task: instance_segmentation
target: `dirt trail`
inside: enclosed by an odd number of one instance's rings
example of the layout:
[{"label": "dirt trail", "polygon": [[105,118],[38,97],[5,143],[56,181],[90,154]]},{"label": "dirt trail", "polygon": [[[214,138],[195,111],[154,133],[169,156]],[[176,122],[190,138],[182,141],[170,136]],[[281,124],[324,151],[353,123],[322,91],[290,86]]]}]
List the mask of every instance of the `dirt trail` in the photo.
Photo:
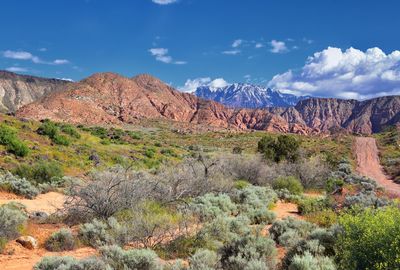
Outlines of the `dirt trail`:
[{"label": "dirt trail", "polygon": [[4,192],[0,192],[0,205],[5,204],[11,202],[17,202],[22,204],[26,206],[26,209],[29,213],[37,211],[41,211],[45,212],[49,214],[54,213],[58,209],[62,208],[64,203],[66,199],[65,195],[55,192],[51,192],[39,195],[35,198],[31,200],[18,197],[18,196],[11,197],[10,195]]},{"label": "dirt trail", "polygon": [[357,162],[357,172],[365,176],[373,179],[388,192],[400,198],[400,185],[393,182],[385,175],[379,162],[378,149],[374,138],[366,137],[356,137],[354,145],[354,152],[356,156]]}]

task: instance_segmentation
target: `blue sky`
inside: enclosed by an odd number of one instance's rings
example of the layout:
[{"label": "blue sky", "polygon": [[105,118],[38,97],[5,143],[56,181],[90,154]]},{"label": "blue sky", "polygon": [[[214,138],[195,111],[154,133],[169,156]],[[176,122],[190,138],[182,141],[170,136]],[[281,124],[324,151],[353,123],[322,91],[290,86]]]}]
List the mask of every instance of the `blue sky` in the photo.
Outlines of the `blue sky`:
[{"label": "blue sky", "polygon": [[[266,85],[297,94],[332,95],[343,97],[365,98],[379,94],[397,94],[400,89],[400,61],[396,52],[400,43],[400,1],[344,0],[278,0],[274,1],[262,0],[118,0],[44,0],[38,1],[8,0],[1,3],[0,68],[46,77],[68,78],[79,80],[95,72],[112,71],[129,77],[141,73],[149,73],[172,85],[188,91],[200,82],[209,83],[218,78],[225,82],[240,82],[247,81]],[[375,47],[381,50],[385,58],[378,80],[373,81],[374,87],[379,86],[384,89],[365,90],[366,83],[354,85],[347,83],[338,93],[328,88],[339,86],[331,82],[336,79],[338,70],[348,77],[349,70],[343,71],[343,66],[348,66],[348,60],[358,56],[362,58],[355,66],[351,82],[359,82],[355,75],[372,76],[371,71],[363,72],[377,62],[369,56],[380,57],[380,52],[367,50]],[[307,63],[315,63],[314,67],[323,70],[340,57],[336,70],[331,69],[313,81],[314,73],[306,77],[303,72],[318,72],[307,67]],[[328,50],[329,47],[342,50],[342,56],[338,51]],[[352,46],[357,51],[345,51]]]}]

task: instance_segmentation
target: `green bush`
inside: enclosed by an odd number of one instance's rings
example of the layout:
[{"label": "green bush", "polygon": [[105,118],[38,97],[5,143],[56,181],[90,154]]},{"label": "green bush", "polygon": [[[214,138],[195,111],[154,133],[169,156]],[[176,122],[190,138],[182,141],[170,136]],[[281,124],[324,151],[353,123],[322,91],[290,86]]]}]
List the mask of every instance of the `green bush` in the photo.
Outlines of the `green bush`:
[{"label": "green bush", "polygon": [[207,221],[223,215],[227,215],[227,216],[231,215],[237,211],[236,205],[232,202],[230,197],[228,195],[224,194],[215,195],[211,193],[198,197],[194,198],[190,205],[190,210],[197,215],[198,215],[201,221]]},{"label": "green bush", "polygon": [[56,144],[58,145],[69,146],[71,142],[70,141],[67,137],[59,134],[58,134],[52,138],[52,141]]},{"label": "green bush", "polygon": [[252,269],[250,266],[258,265],[258,269],[274,269],[276,264],[276,256],[277,252],[274,241],[270,238],[249,234],[241,237],[236,238],[229,242],[219,249],[218,253],[221,258],[220,262],[223,269],[235,270]]},{"label": "green bush", "polygon": [[285,246],[292,246],[302,239],[308,236],[316,227],[314,224],[302,220],[298,220],[291,217],[287,217],[286,219],[280,220],[274,222],[269,230],[269,233],[272,239],[276,241],[279,244]]},{"label": "green bush", "polygon": [[59,129],[56,124],[47,119],[45,120],[44,120],[37,130],[37,132],[38,134],[47,136],[51,139],[52,139],[58,134],[59,130]]},{"label": "green bush", "polygon": [[334,211],[330,209],[326,209],[326,210],[319,211],[310,213],[306,215],[306,219],[310,222],[318,225],[319,226],[325,227],[329,227],[337,223],[338,219],[338,215]]},{"label": "green bush", "polygon": [[155,151],[156,153],[155,149],[151,148],[147,148],[145,151],[145,156],[149,158],[153,158],[155,155]]},{"label": "green bush", "polygon": [[297,255],[293,258],[293,262],[290,265],[288,269],[291,270],[336,270],[336,267],[333,261],[328,257],[317,256],[317,257],[312,256],[309,252],[307,252],[303,255]]},{"label": "green bush", "polygon": [[31,180],[37,183],[49,183],[62,180],[63,175],[63,171],[61,167],[58,163],[49,161],[42,161],[32,165],[22,164],[17,167],[14,171],[15,174],[21,177],[26,179]]},{"label": "green bush", "polygon": [[28,181],[24,178],[20,178],[17,176],[15,176],[8,172],[4,173],[6,174],[1,174],[0,177],[0,188],[18,195],[21,195],[27,198],[32,199],[38,195],[39,194],[39,190]]},{"label": "green bush", "polygon": [[27,218],[26,214],[25,214],[17,207],[12,204],[8,204],[0,206],[0,253],[2,249],[7,241],[14,238],[18,236],[23,229],[25,225]]},{"label": "green bush", "polygon": [[95,219],[90,223],[86,223],[81,225],[79,229],[78,236],[81,242],[87,245],[94,247],[100,247],[106,245],[125,245],[128,241],[127,229],[123,226],[114,218],[110,218],[106,221],[102,221]]},{"label": "green bush", "polygon": [[61,129],[62,132],[69,135],[70,136],[77,139],[81,138],[81,137],[80,133],[76,130],[76,128],[71,125],[67,124],[62,124],[60,129]]},{"label": "green bush", "polygon": [[236,238],[248,234],[250,231],[250,220],[245,216],[232,217],[224,216],[218,216],[210,222],[205,224],[204,225],[197,234],[197,241],[203,245],[200,247],[215,250],[221,246],[225,243],[231,241]]},{"label": "green bush", "polygon": [[268,135],[262,138],[258,143],[258,152],[262,153],[266,159],[273,161],[278,162],[285,160],[292,162],[296,161],[298,158],[298,150],[300,146],[300,142],[291,135],[279,135],[276,137]]},{"label": "green bush", "polygon": [[52,256],[48,257],[45,257],[33,267],[34,270],[109,270],[108,266],[101,260],[95,257],[90,257],[82,260],[78,260],[72,257],[65,256],[65,257]]},{"label": "green bush", "polygon": [[314,212],[320,212],[325,210],[330,209],[330,203],[328,199],[326,198],[305,198],[299,202],[298,206],[298,210],[301,215],[305,215],[310,214]]},{"label": "green bush", "polygon": [[288,190],[291,194],[298,195],[302,194],[304,190],[302,185],[300,181],[296,178],[292,176],[284,177],[283,176],[278,178],[272,183],[272,185],[275,190],[280,190],[284,189]]},{"label": "green bush", "polygon": [[[38,127],[37,133],[41,135],[47,136],[51,139],[53,143],[60,145],[68,146],[70,144],[70,140],[66,137],[62,135],[59,134],[61,129],[54,123],[47,119],[42,122],[42,123],[39,128]],[[62,126],[61,128],[65,127],[66,132],[69,132],[73,134],[75,133],[71,130],[74,128],[68,128],[68,126]]]},{"label": "green bush", "polygon": [[354,269],[400,269],[400,209],[396,207],[388,207],[379,209],[368,209],[355,215],[354,213],[345,214],[339,218],[339,224],[344,232],[339,236],[336,246],[336,258],[339,269],[353,270]]},{"label": "green bush", "polygon": [[190,265],[189,270],[212,270],[216,269],[219,259],[217,253],[213,251],[200,249],[194,254],[189,258],[189,263]]},{"label": "green bush", "polygon": [[67,229],[62,229],[59,231],[54,233],[46,240],[45,245],[46,249],[50,251],[57,252],[71,250],[73,250],[75,246],[75,241],[71,231]]},{"label": "green bush", "polygon": [[16,131],[7,125],[1,124],[0,127],[0,144],[6,146],[7,151],[16,155],[16,156],[20,156],[23,157],[29,154],[30,151],[27,145],[21,141],[17,138]]},{"label": "green bush", "polygon": [[235,189],[231,196],[234,203],[236,203],[238,209],[238,213],[242,215],[246,215],[250,219],[252,224],[271,223],[275,218],[275,214],[271,211],[267,210],[277,201],[277,194],[271,189],[267,187],[261,187],[250,185],[242,189]]},{"label": "green bush", "polygon": [[105,246],[100,249],[101,255],[104,261],[111,269],[116,270],[125,270],[129,269],[136,270],[161,270],[162,266],[160,265],[159,260],[157,255],[154,251],[147,249],[138,249],[124,250],[118,246]]}]

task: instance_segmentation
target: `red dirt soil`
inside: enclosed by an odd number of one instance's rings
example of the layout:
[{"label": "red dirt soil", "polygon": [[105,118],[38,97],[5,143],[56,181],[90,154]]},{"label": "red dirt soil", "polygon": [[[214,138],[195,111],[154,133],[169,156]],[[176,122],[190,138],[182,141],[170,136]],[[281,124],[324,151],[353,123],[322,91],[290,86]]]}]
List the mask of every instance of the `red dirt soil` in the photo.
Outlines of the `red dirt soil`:
[{"label": "red dirt soil", "polygon": [[388,178],[384,173],[380,164],[379,159],[378,150],[375,139],[370,137],[356,137],[354,144],[354,153],[356,157],[357,163],[357,172],[364,176],[368,177],[375,180],[377,184],[384,188],[387,192],[396,196],[396,197],[400,197],[400,185],[395,183]]}]

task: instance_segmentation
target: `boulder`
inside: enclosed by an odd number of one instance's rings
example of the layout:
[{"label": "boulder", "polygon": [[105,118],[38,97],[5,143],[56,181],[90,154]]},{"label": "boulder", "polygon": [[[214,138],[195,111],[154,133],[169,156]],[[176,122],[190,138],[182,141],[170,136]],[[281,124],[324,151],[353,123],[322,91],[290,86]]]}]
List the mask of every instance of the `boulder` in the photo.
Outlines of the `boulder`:
[{"label": "boulder", "polygon": [[24,247],[28,249],[36,249],[38,246],[37,240],[34,237],[30,236],[21,236],[15,241],[20,244]]}]

